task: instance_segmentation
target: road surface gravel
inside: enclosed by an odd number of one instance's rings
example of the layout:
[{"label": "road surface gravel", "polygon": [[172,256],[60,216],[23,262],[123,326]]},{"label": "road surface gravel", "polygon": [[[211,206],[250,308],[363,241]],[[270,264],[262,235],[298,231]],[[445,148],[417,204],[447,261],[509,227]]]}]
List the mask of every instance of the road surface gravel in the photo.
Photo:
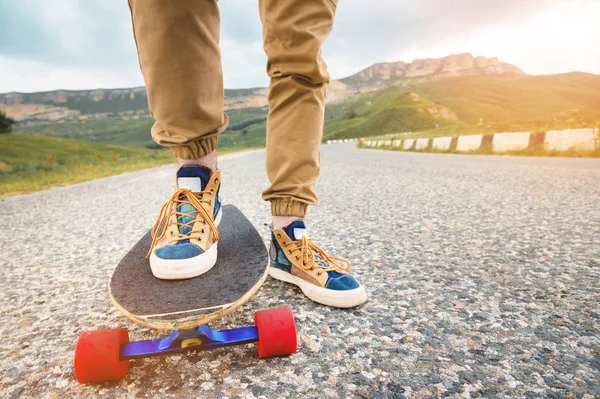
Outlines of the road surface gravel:
[{"label": "road surface gravel", "polygon": [[[371,299],[362,307],[350,310],[331,309],[308,301],[296,287],[270,279],[251,302],[211,327],[226,328],[251,324],[254,310],[289,305],[295,312],[299,333],[299,353],[286,358],[258,359],[254,344],[178,356],[133,361],[125,381],[86,386],[78,385],[73,375],[73,351],[78,336],[83,330],[128,327],[132,339],[157,338],[157,333],[131,323],[110,305],[106,284],[114,266],[152,224],[162,204],[172,193],[175,169],[172,165],[1,200],[0,204],[0,278],[2,282],[0,293],[0,398],[124,397],[367,398],[491,397],[496,398],[600,398],[600,160],[427,154],[360,150],[348,144],[322,147],[322,175],[317,185],[321,205],[310,210],[307,221],[311,238],[330,253],[349,258],[354,273],[366,287]],[[238,205],[268,239],[269,208],[259,197],[266,185],[264,151],[223,157],[223,202]]]}]

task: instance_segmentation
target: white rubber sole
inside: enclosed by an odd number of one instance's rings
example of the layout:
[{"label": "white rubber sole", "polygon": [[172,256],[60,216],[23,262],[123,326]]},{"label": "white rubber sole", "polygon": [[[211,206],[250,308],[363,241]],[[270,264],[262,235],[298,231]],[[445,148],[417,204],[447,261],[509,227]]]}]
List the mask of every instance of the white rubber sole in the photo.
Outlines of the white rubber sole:
[{"label": "white rubber sole", "polygon": [[162,259],[156,256],[154,252],[150,255],[150,264],[153,275],[160,279],[173,280],[194,278],[207,272],[216,264],[217,258],[217,248],[218,242],[215,242],[207,251],[195,257],[184,259]]},{"label": "white rubber sole", "polygon": [[367,298],[367,293],[362,285],[355,289],[342,291],[333,290],[316,286],[302,279],[291,274],[276,268],[270,266],[269,271],[270,276],[276,279],[293,284],[299,287],[306,296],[315,302],[325,305],[338,308],[349,308],[358,306],[366,302]]},{"label": "white rubber sole", "polygon": [[[207,272],[216,264],[217,258],[217,248],[218,242],[215,242],[207,251],[195,257],[184,259],[162,259],[152,253],[149,260],[152,272],[154,276],[160,279],[171,280],[187,279],[199,276]],[[220,209],[215,220],[215,225],[218,226],[222,218],[222,209]]]}]

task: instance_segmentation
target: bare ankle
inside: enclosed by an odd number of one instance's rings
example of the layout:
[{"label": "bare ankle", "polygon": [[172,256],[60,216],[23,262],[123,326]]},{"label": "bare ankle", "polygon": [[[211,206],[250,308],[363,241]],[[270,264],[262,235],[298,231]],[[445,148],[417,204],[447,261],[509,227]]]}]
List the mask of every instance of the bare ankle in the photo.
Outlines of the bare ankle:
[{"label": "bare ankle", "polygon": [[214,151],[202,157],[194,159],[185,159],[177,158],[177,165],[180,167],[186,165],[197,165],[204,166],[212,170],[218,170],[217,164],[217,160],[216,151]]},{"label": "bare ankle", "polygon": [[287,227],[287,226],[295,221],[302,220],[302,218],[301,217],[291,216],[272,216],[272,225],[273,229],[279,229]]}]

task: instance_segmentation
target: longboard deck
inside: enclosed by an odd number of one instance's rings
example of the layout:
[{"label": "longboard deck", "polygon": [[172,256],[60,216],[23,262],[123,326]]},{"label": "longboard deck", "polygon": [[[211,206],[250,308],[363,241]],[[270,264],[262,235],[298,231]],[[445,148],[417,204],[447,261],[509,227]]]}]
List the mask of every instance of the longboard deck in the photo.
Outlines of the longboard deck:
[{"label": "longboard deck", "polygon": [[162,280],[153,276],[149,262],[145,257],[151,245],[150,231],[128,252],[115,269],[109,283],[109,294],[113,305],[132,321],[152,328],[170,330],[190,329],[213,321],[233,311],[247,301],[256,293],[267,277],[268,267],[268,257],[265,245],[259,233],[239,209],[231,205],[225,205],[223,209],[223,216],[219,226],[218,259],[214,267],[204,274],[195,278],[183,280]]}]

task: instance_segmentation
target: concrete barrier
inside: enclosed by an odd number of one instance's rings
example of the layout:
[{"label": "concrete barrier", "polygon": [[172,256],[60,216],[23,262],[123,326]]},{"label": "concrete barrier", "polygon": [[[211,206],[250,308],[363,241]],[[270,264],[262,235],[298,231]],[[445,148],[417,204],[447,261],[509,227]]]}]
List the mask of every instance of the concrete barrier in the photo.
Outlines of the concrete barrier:
[{"label": "concrete barrier", "polygon": [[456,150],[466,152],[477,150],[480,148],[482,140],[482,135],[471,135],[469,136],[459,136],[458,139]]},{"label": "concrete barrier", "polygon": [[495,133],[493,136],[493,140],[492,144],[494,152],[500,152],[520,150],[526,149],[529,145],[531,133],[527,132],[518,132],[514,133]]},{"label": "concrete barrier", "polygon": [[428,148],[429,140],[428,138],[421,138],[416,140],[415,149],[420,150],[426,149]]},{"label": "concrete barrier", "polygon": [[450,146],[452,141],[452,137],[439,137],[433,139],[432,149],[443,151],[446,151],[450,149]]},{"label": "concrete barrier", "polygon": [[595,138],[595,134],[594,129],[591,128],[587,129],[579,129],[556,131],[548,131],[546,134],[544,145],[546,149],[561,151],[566,151],[571,149],[578,150],[594,150],[597,144]]},{"label": "concrete barrier", "polygon": [[[395,147],[401,150],[429,150],[466,152],[493,149],[493,152],[500,153],[510,151],[517,151],[544,147],[547,150],[566,151],[570,150],[579,151],[593,151],[600,148],[600,133],[591,127],[584,129],[578,129],[542,132],[507,132],[484,135],[476,135],[430,138],[408,139],[392,139],[394,135],[379,136],[390,139],[365,141],[360,139],[366,147]],[[350,142],[356,142],[358,139],[346,139],[342,140],[328,140],[327,143]]]}]

